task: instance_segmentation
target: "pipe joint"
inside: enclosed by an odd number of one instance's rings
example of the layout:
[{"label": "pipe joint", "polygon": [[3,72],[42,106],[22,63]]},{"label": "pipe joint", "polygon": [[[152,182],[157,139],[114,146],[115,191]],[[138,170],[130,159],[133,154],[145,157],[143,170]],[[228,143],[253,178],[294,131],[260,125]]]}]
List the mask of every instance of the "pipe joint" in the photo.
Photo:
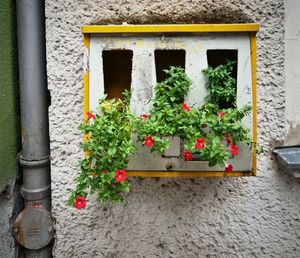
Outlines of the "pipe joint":
[{"label": "pipe joint", "polygon": [[[45,198],[51,194],[51,184],[46,184],[48,185],[37,188],[32,189],[32,187],[26,184],[24,184],[21,188],[21,194],[24,199],[27,200],[31,201],[36,200],[40,200]],[[42,173],[42,171],[38,171],[42,168],[48,168],[48,167],[50,163],[50,156],[48,156],[41,158],[37,160],[29,160],[25,159],[21,154],[19,158],[20,162],[20,163],[23,167],[28,169],[27,176],[31,175],[33,176],[32,172],[35,171]]]},{"label": "pipe joint", "polygon": [[46,156],[36,160],[29,160],[25,158],[21,155],[20,155],[19,159],[21,166],[25,167],[34,168],[40,167],[47,166],[50,164],[50,155]]},{"label": "pipe joint", "polygon": [[26,200],[32,201],[44,199],[45,198],[51,194],[51,184],[50,184],[46,186],[47,187],[36,189],[28,189],[23,186],[22,186],[20,191],[23,198]]}]

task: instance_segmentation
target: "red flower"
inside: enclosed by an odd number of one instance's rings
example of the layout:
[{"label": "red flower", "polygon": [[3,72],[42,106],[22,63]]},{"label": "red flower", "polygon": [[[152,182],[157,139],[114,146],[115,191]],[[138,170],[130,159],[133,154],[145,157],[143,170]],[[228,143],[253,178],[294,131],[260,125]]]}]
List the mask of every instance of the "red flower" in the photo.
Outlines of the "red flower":
[{"label": "red flower", "polygon": [[181,105],[182,109],[188,111],[189,112],[190,111],[190,107],[184,103],[182,104]]},{"label": "red flower", "polygon": [[206,128],[208,126],[206,124],[202,124],[201,127],[202,128]]},{"label": "red flower", "polygon": [[115,176],[115,180],[119,182],[121,182],[125,180],[126,178],[126,172],[123,170],[117,169],[119,170],[116,170]]},{"label": "red flower", "polygon": [[88,120],[92,118],[92,119],[96,119],[96,116],[93,114],[89,112],[85,113],[88,115]]},{"label": "red flower", "polygon": [[184,159],[188,161],[193,159],[193,156],[190,150],[185,150],[183,154],[183,157],[186,158]]},{"label": "red flower", "polygon": [[219,115],[219,117],[223,118],[225,114],[225,112],[221,112],[217,115]]},{"label": "red flower", "polygon": [[139,116],[145,119],[151,118],[150,117],[150,115],[146,114],[142,114]]},{"label": "red flower", "polygon": [[231,164],[227,164],[229,165],[226,165],[225,170],[225,172],[232,172],[233,170],[233,166]]},{"label": "red flower", "polygon": [[86,207],[86,201],[85,197],[81,196],[77,196],[74,202],[74,207],[77,209],[82,209]]},{"label": "red flower", "polygon": [[228,148],[232,155],[234,156],[238,155],[238,146],[234,145],[232,142],[230,143]]},{"label": "red flower", "polygon": [[155,141],[150,134],[148,137],[147,135],[144,139],[144,144],[148,147],[152,147],[154,145]]},{"label": "red flower", "polygon": [[195,148],[197,149],[201,149],[205,147],[205,139],[203,138],[197,138],[196,141]]}]

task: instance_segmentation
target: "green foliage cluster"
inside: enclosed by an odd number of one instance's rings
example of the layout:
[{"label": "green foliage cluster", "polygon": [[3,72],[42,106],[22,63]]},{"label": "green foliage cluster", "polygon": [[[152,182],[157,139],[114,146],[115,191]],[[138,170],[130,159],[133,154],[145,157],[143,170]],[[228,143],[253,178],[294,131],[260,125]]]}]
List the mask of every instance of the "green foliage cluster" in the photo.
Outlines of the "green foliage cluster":
[{"label": "green foliage cluster", "polygon": [[[198,150],[195,147],[195,141],[189,141],[185,144],[185,148],[190,150],[194,153],[198,153],[203,160],[207,160],[209,162],[209,166],[219,165],[223,167],[225,166],[225,162],[231,157],[230,151],[228,149],[228,143],[227,136],[229,136],[232,143],[236,144],[240,142],[243,142],[250,146],[251,140],[249,134],[249,130],[244,127],[241,121],[244,116],[248,115],[251,110],[251,106],[245,106],[240,109],[234,108],[220,109],[217,104],[211,103],[204,104],[198,111],[197,109],[200,120],[200,124],[206,128],[201,128],[201,137],[205,139],[205,148]],[[219,116],[222,111],[225,116]],[[199,130],[199,127],[194,130]]]},{"label": "green foliage cluster", "polygon": [[[167,79],[155,85],[155,97],[153,101],[153,108],[149,114],[144,114],[141,118],[130,113],[130,94],[126,92],[124,101],[117,99],[108,100],[104,99],[100,100],[100,107],[95,119],[91,121],[84,121],[80,126],[80,131],[90,138],[81,145],[86,157],[80,161],[81,172],[77,180],[77,188],[71,193],[69,204],[73,204],[77,196],[87,196],[88,192],[97,193],[99,202],[112,201],[119,202],[123,200],[122,192],[129,192],[129,183],[127,179],[121,182],[115,180],[116,170],[121,169],[126,169],[129,160],[129,156],[135,153],[136,148],[132,141],[132,137],[135,133],[139,141],[154,151],[162,153],[167,149],[170,143],[166,136],[179,136],[184,143],[185,150],[189,150],[193,155],[197,154],[204,160],[208,161],[210,166],[219,165],[224,167],[227,160],[232,157],[228,147],[229,143],[235,144],[241,141],[251,146],[251,141],[248,130],[243,126],[241,120],[252,110],[248,105],[239,109],[234,106],[223,110],[219,105],[224,99],[228,102],[236,103],[236,81],[230,75],[233,63],[228,60],[227,64],[213,68],[209,67],[203,71],[208,78],[209,83],[210,101],[199,108],[189,107],[183,103],[192,83],[185,73],[184,69],[177,67],[172,67],[165,71],[169,76]],[[195,143],[200,139],[204,145],[199,149]],[[147,137],[151,137],[151,145],[146,144]]]},{"label": "green foliage cluster", "polygon": [[218,105],[225,102],[231,106],[235,106],[236,102],[236,78],[232,77],[233,67],[236,62],[235,61],[227,60],[225,64],[220,65],[215,68],[209,67],[202,72],[208,77],[208,88],[210,95],[210,102]]},{"label": "green foliage cluster", "polygon": [[121,182],[115,181],[115,174],[116,170],[126,168],[129,160],[129,156],[135,152],[136,148],[132,141],[132,128],[134,116],[130,113],[128,98],[122,101],[120,99],[100,100],[99,111],[95,119],[91,122],[87,120],[82,123],[79,128],[82,133],[89,136],[88,140],[84,142],[81,146],[85,153],[85,158],[80,161],[81,172],[77,180],[77,184],[76,188],[72,193],[69,199],[69,204],[73,205],[76,196],[87,196],[89,189],[91,193],[97,193],[99,202],[112,201],[119,202],[123,200],[121,192],[128,192],[130,186],[127,179]]},{"label": "green foliage cluster", "polygon": [[[156,143],[152,146],[151,151],[158,151],[162,154],[169,146],[169,141],[165,136],[179,136],[184,142],[185,149],[201,157],[202,160],[207,160],[210,166],[219,165],[225,167],[225,162],[231,156],[227,146],[226,135],[230,135],[231,140],[234,144],[240,142],[251,144],[251,140],[249,136],[248,129],[243,126],[241,121],[245,115],[248,115],[251,110],[251,106],[245,106],[241,109],[233,108],[228,108],[224,109],[220,108],[219,103],[223,101],[219,92],[214,89],[220,88],[225,95],[225,100],[229,93],[234,92],[230,99],[235,103],[235,88],[236,86],[235,79],[230,76],[230,72],[232,69],[232,62],[228,61],[226,65],[221,65],[215,68],[210,67],[203,71],[214,84],[209,83],[210,95],[210,101],[199,108],[189,108],[189,111],[182,108],[184,98],[187,94],[191,85],[191,81],[187,76],[182,68],[176,67],[172,67],[165,71],[169,76],[166,80],[156,84],[155,89],[155,96],[153,108],[148,119],[141,118],[136,125],[139,139],[142,143],[146,136],[151,135]],[[195,148],[195,143],[199,138],[203,138],[205,142],[205,148],[199,149]],[[220,80],[220,76],[223,76],[224,80],[230,81],[230,84]],[[224,112],[224,116],[220,117],[220,112]],[[234,88],[229,90],[228,85]]]},{"label": "green foliage cluster", "polygon": [[163,153],[169,146],[169,140],[164,138],[168,136],[178,136],[183,138],[186,136],[185,131],[189,124],[195,124],[197,116],[194,116],[194,120],[188,113],[182,111],[181,105],[190,88],[191,82],[182,68],[176,67],[170,67],[170,69],[165,71],[169,76],[167,79],[155,85],[155,98],[153,102],[153,108],[150,113],[149,119],[139,118],[135,126],[139,141],[143,142],[148,135],[152,136],[155,141],[155,143],[151,149],[151,151],[156,151]]}]

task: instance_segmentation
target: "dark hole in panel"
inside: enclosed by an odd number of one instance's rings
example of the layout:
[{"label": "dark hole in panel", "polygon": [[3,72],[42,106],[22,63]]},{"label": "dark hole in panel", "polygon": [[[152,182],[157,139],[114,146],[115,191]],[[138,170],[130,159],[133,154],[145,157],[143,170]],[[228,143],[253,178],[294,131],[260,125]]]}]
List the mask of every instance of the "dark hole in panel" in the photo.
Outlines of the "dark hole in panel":
[{"label": "dark hole in panel", "polygon": [[157,82],[160,82],[164,80],[168,77],[164,71],[162,70],[169,69],[171,65],[172,66],[180,66],[180,67],[185,69],[185,50],[155,50],[155,60],[156,74]]},{"label": "dark hole in panel", "polygon": [[[208,65],[214,68],[215,68],[220,65],[225,64],[227,63],[227,59],[231,61],[235,61],[235,63],[233,66],[233,70],[231,74],[231,75],[237,82],[237,75],[238,55],[238,51],[236,50],[231,50],[225,49],[227,50],[207,50],[207,55]],[[225,101],[221,103],[218,103],[221,109],[222,108],[229,108],[234,106],[234,104],[232,103],[228,103]]]},{"label": "dark hole in panel", "polygon": [[132,63],[133,51],[129,50],[104,50],[102,53],[103,63],[104,81],[104,85],[105,93],[107,94],[107,98],[119,98],[123,99],[123,93],[125,89],[130,90],[131,83]]},{"label": "dark hole in panel", "polygon": [[208,65],[214,68],[222,64],[226,64],[226,59],[236,62],[233,67],[232,77],[233,76],[236,80],[237,78],[237,69],[238,55],[238,51],[236,50],[207,50],[207,53]]}]

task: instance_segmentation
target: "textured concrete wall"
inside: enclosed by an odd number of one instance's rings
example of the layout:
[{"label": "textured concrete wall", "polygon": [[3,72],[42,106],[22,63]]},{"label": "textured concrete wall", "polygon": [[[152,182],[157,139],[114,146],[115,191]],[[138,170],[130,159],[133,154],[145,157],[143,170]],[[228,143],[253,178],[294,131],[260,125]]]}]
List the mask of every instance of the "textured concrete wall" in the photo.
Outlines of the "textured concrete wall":
[{"label": "textured concrete wall", "polygon": [[[53,213],[56,218],[56,241],[54,251],[55,258],[79,257],[84,258],[96,257],[137,258],[171,257],[180,258],[213,257],[300,257],[299,183],[278,170],[270,151],[282,142],[286,133],[285,120],[284,47],[284,6],[282,0],[234,0],[230,1],[168,0],[164,1],[152,0],[108,0],[71,1],[47,0],[47,45],[49,85],[52,96],[52,104],[50,110],[50,128],[52,164]],[[82,138],[78,132],[77,127],[83,116],[83,86],[82,82],[83,60],[83,50],[80,26],[84,24],[106,23],[110,21],[117,22],[121,21],[146,23],[165,22],[232,22],[253,21],[261,24],[261,29],[258,35],[258,107],[259,141],[266,151],[258,160],[258,176],[254,178],[229,178],[165,179],[158,180],[141,178],[132,179],[132,189],[123,204],[100,207],[93,197],[89,198],[88,206],[85,210],[77,211],[70,207],[66,207],[67,189],[73,187],[73,181],[78,171],[76,160],[82,156],[78,146]]]}]

